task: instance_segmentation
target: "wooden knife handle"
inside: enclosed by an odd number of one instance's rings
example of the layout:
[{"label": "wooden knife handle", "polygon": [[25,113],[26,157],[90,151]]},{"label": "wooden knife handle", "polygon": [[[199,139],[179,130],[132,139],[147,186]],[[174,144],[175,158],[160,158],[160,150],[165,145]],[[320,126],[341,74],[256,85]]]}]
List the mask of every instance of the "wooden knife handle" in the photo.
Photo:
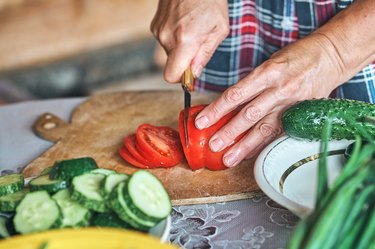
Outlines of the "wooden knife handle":
[{"label": "wooden knife handle", "polygon": [[69,126],[69,124],[53,114],[49,113],[45,113],[38,117],[33,126],[34,133],[38,136],[44,139],[52,142],[56,142],[62,138],[66,133],[67,129]]}]

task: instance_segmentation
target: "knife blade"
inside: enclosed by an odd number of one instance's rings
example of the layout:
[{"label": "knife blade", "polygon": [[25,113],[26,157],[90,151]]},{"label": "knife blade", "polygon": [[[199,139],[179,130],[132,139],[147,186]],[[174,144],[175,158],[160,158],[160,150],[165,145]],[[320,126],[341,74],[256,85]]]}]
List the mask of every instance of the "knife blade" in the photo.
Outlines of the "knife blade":
[{"label": "knife blade", "polygon": [[191,67],[189,66],[185,71],[182,76],[181,82],[184,93],[184,129],[186,146],[189,144],[187,123],[189,111],[191,104],[191,96],[190,92],[193,91],[194,83],[194,75],[193,75]]},{"label": "knife blade", "polygon": [[191,105],[191,95],[187,88],[185,86],[184,89],[184,127],[185,139],[186,145],[187,147],[189,143],[188,134],[187,123],[189,110]]}]

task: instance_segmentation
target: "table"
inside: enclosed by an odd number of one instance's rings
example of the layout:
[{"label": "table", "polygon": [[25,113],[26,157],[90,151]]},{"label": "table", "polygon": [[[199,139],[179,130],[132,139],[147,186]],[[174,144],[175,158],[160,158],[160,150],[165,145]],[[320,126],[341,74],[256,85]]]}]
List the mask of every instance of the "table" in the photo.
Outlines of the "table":
[{"label": "table", "polygon": [[[299,218],[264,195],[244,200],[222,203],[173,207],[172,216],[172,227],[170,231],[169,240],[173,243],[185,248],[197,248],[204,249],[209,248],[228,249],[237,248],[276,249],[285,248],[289,237]],[[66,98],[60,99],[29,101],[0,107],[0,174],[6,174],[12,172],[19,172],[24,166],[53,145],[52,143],[37,137],[32,130],[32,125],[38,116],[45,112],[52,112],[64,120],[69,121],[70,114],[74,107],[86,99],[84,98]]]}]

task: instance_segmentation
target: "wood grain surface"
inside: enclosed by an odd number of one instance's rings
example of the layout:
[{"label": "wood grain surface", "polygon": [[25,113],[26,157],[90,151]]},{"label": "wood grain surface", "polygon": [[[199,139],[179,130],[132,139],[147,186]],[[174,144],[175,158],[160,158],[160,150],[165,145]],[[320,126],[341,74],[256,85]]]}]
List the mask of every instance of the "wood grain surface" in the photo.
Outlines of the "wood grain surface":
[{"label": "wood grain surface", "polygon": [[[136,169],[121,158],[118,152],[123,143],[124,136],[134,132],[139,125],[145,123],[156,125],[170,126],[177,129],[179,111],[183,108],[183,96],[182,91],[157,91],[153,92],[127,92],[106,94],[94,96],[75,108],[71,116],[70,124],[51,114],[43,114],[35,124],[34,128],[36,133],[41,137],[56,142],[53,146],[24,168],[23,172],[26,177],[38,175],[45,168],[52,165],[57,160],[87,156],[93,157],[101,168],[113,169],[119,172],[132,174]],[[150,171],[160,179],[165,186],[171,198],[174,205],[182,205],[221,202],[248,198],[261,193],[255,181],[253,173],[253,159],[242,162],[236,167],[221,171],[212,171],[205,169],[191,171],[185,159],[177,167],[168,168],[150,169]],[[192,93],[192,104],[210,103],[217,95],[204,93]]]},{"label": "wood grain surface", "polygon": [[91,51],[96,49],[153,37],[149,27],[157,6],[157,1],[143,0],[132,1],[116,0],[107,1],[98,0],[0,0],[0,71],[6,71],[35,66],[59,60]]}]

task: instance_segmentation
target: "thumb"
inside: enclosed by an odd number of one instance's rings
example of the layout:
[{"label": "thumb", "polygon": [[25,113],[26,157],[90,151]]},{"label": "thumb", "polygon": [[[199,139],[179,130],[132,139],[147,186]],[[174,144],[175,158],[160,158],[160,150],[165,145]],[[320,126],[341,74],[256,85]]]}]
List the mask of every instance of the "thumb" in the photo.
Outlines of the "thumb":
[{"label": "thumb", "polygon": [[169,52],[164,72],[164,77],[167,82],[180,82],[183,72],[190,66],[195,54],[196,54],[199,49],[199,48],[198,44],[194,46],[190,44],[185,44],[176,47],[170,51]]}]

